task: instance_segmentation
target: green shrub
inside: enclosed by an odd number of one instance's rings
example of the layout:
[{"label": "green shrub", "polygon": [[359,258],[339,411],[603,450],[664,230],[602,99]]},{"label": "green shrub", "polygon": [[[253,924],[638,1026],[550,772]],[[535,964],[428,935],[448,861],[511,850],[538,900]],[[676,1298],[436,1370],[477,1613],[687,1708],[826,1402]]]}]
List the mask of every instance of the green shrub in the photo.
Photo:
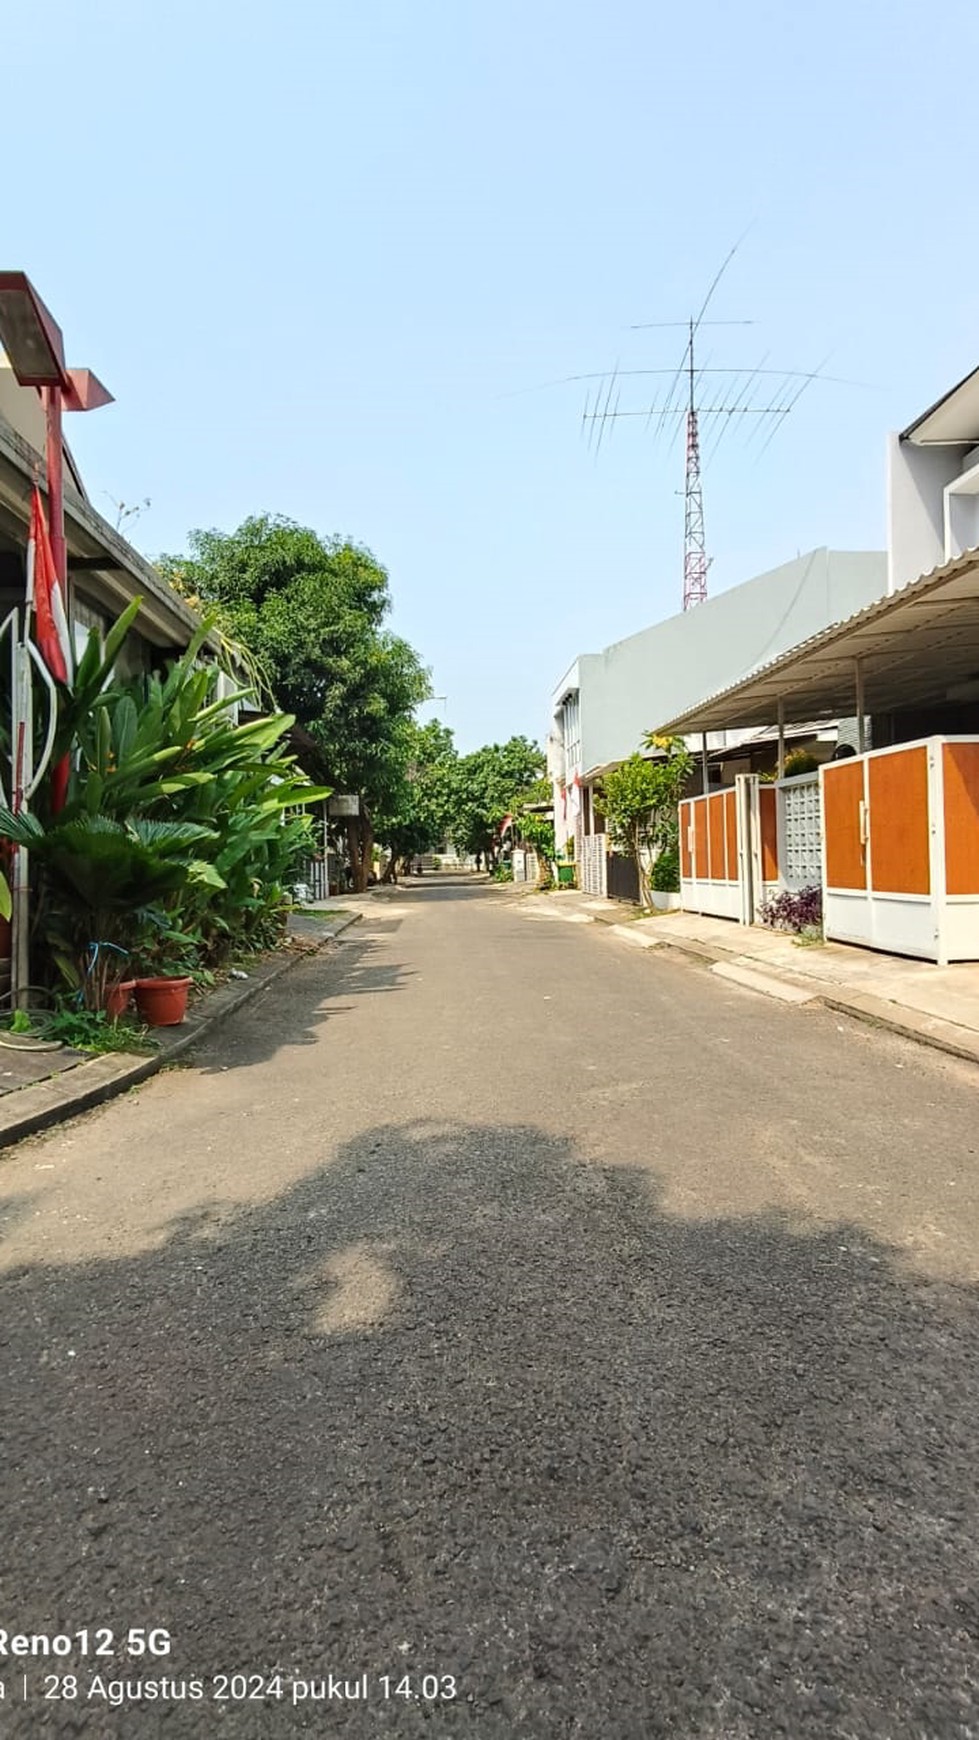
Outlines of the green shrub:
[{"label": "green shrub", "polygon": [[818,757],[809,750],[798,748],[787,753],[784,760],[784,772],[783,777],[789,778],[817,772],[821,764]]},{"label": "green shrub", "polygon": [[669,893],[680,892],[680,870],[679,851],[676,846],[671,846],[662,851],[654,862],[650,878],[651,889],[658,892]]}]

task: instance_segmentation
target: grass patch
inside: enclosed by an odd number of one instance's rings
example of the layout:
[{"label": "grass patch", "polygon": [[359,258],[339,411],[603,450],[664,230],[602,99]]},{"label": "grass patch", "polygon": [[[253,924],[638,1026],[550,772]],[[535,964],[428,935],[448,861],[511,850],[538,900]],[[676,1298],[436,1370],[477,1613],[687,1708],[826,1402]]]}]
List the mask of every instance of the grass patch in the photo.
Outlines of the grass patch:
[{"label": "grass patch", "polygon": [[792,939],[795,946],[804,948],[821,947],[825,946],[825,938],[821,929],[815,926],[806,926]]},{"label": "grass patch", "polygon": [[157,1048],[157,1041],[151,1037],[147,1028],[125,1017],[111,1022],[104,1012],[64,1009],[38,1023],[38,1032],[46,1039],[57,1039],[70,1048],[91,1055],[121,1052],[152,1054]]}]

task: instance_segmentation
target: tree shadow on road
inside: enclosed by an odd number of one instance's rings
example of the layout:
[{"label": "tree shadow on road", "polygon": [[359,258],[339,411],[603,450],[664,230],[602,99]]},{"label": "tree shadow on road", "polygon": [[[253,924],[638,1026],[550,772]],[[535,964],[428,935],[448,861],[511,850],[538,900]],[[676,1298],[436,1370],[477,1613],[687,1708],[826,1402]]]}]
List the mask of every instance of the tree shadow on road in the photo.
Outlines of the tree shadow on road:
[{"label": "tree shadow on road", "polygon": [[330,953],[311,955],[273,983],[254,1001],[200,1040],[189,1052],[184,1065],[208,1073],[249,1066],[275,1055],[283,1048],[319,1044],[326,1024],[353,1006],[348,999],[397,991],[415,977],[415,970],[400,961],[391,961],[376,947],[371,935],[357,932],[344,937]]},{"label": "tree shadow on road", "polygon": [[[172,1678],[234,1670],[373,1676],[370,1707],[180,1704],[160,1732],[211,1737],[224,1715],[236,1737],[323,1732],[335,1721],[348,1736],[468,1731],[478,1736],[703,1737],[969,1736],[976,1714],[975,1448],[979,1303],[973,1291],[911,1278],[892,1253],[850,1226],[800,1232],[775,1218],[697,1222],[665,1216],[645,1174],[594,1166],[536,1127],[413,1125],[372,1129],[276,1200],[215,1225],[192,1217],[172,1226],[162,1249],[76,1265],[39,1262],[2,1278],[5,1477],[0,1499],[2,1621],[22,1631],[158,1624],[173,1631]],[[4,1734],[134,1733],[133,1712],[43,1703],[4,1707]],[[455,1674],[462,1696],[451,1706],[380,1700],[377,1674]],[[141,1664],[88,1664],[133,1677]]]}]

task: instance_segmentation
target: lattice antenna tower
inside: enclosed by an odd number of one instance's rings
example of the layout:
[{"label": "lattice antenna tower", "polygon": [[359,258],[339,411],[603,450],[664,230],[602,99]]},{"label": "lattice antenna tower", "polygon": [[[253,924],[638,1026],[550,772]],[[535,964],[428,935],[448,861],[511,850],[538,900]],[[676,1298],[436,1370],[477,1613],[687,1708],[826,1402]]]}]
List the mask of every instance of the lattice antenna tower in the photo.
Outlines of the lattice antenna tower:
[{"label": "lattice antenna tower", "polygon": [[[755,368],[697,366],[695,341],[702,326],[752,326],[752,321],[705,321],[705,314],[720,281],[738,247],[729,253],[711,284],[698,315],[682,322],[641,323],[631,330],[663,329],[680,326],[687,330],[687,341],[681,363],[674,369],[613,370],[610,374],[570,377],[579,380],[598,380],[593,399],[587,391],[582,421],[597,454],[606,433],[621,419],[643,417],[648,428],[655,418],[657,437],[685,426],[683,605],[684,611],[706,600],[710,558],[707,553],[703,497],[702,464],[714,454],[728,428],[749,421],[751,441],[767,430],[762,452],[812,381],[823,376],[824,362],[814,372],[768,368],[766,355]],[[671,376],[668,390],[641,409],[620,409],[621,381],[625,376]],[[706,421],[711,426],[710,451],[702,456],[701,423]]]},{"label": "lattice antenna tower", "polygon": [[694,356],[695,328],[691,318],[688,345],[688,375],[689,387],[686,426],[685,503],[684,538],[683,611],[707,599],[707,577],[710,560],[707,554],[703,504],[698,415],[695,394],[696,377]]}]

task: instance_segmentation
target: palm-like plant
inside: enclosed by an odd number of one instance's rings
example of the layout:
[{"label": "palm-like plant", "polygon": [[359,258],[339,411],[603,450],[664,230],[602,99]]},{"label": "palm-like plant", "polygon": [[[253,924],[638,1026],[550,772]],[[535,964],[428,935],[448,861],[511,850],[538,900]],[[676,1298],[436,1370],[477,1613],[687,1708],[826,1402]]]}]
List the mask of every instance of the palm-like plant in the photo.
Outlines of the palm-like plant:
[{"label": "palm-like plant", "polygon": [[107,985],[120,976],[119,963],[136,950],[147,931],[162,919],[161,905],[197,878],[207,878],[210,868],[199,854],[215,840],[213,830],[196,823],[161,822],[139,818],[123,823],[106,816],[84,814],[46,826],[31,813],[15,814],[0,806],[0,837],[27,851],[44,872],[45,926],[53,954],[67,981],[82,986],[87,1007],[103,1008]]}]

